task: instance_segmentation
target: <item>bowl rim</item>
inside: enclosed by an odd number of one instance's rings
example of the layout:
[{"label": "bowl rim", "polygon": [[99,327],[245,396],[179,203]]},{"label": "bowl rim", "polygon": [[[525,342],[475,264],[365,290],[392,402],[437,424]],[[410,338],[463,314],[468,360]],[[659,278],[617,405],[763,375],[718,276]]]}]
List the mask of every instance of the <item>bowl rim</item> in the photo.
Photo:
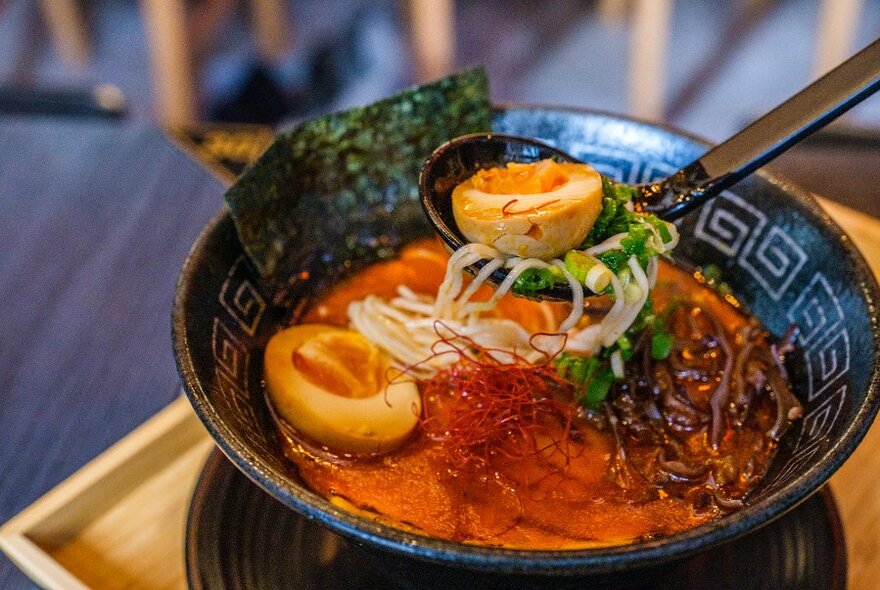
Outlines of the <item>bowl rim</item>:
[{"label": "bowl rim", "polygon": [[[191,290],[193,269],[208,255],[204,245],[228,219],[230,210],[224,205],[201,231],[184,262],[177,282],[171,318],[174,356],[186,393],[198,416],[224,454],[255,483],[282,503],[308,517],[318,520],[333,530],[367,545],[422,560],[476,570],[512,573],[557,574],[600,573],[650,565],[686,556],[730,540],[769,523],[800,503],[819,488],[846,460],[865,436],[880,407],[880,286],[863,256],[846,233],[819,205],[812,194],[761,168],[755,173],[793,198],[824,229],[838,236],[846,253],[847,260],[855,269],[861,298],[867,304],[874,348],[870,377],[864,399],[855,416],[841,436],[795,481],[783,486],[758,503],[686,531],[651,541],[595,549],[549,550],[510,549],[467,544],[437,539],[406,531],[343,510],[307,488],[293,484],[250,452],[210,403],[207,393],[198,378],[188,344],[185,303]],[[662,130],[705,147],[712,145],[704,139],[671,126],[593,109],[535,104],[502,103],[495,105],[494,111],[550,112],[604,117]]]}]

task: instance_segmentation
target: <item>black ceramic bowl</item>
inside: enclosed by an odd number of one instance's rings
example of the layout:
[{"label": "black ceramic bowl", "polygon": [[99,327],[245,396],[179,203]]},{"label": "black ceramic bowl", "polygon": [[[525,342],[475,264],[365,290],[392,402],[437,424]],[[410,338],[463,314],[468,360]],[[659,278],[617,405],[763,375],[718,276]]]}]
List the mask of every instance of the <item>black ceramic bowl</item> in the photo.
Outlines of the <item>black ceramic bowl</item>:
[{"label": "black ceramic bowl", "polygon": [[[470,575],[523,580],[532,575],[573,576],[631,568],[682,557],[736,537],[771,521],[809,496],[844,462],[865,434],[878,408],[878,381],[880,377],[880,292],[869,268],[840,228],[804,193],[759,172],[683,220],[678,255],[696,264],[718,264],[734,291],[774,335],[781,335],[792,322],[802,327],[797,351],[791,358],[790,370],[796,393],[805,405],[805,416],[784,436],[772,468],[743,510],[681,534],[654,541],[604,549],[568,551],[500,550],[426,538],[374,522],[341,510],[304,487],[281,451],[261,390],[262,349],[267,339],[286,319],[260,290],[255,274],[244,255],[228,212],[221,212],[202,232],[183,268],[173,311],[173,339],[178,368],[193,406],[223,452],[256,483],[286,505],[369,548],[402,577],[460,581]],[[642,182],[666,176],[705,151],[703,142],[676,132],[620,117],[572,110],[512,107],[496,111],[494,130],[535,137],[594,165],[603,173],[626,182]],[[394,211],[375,211],[378,217],[391,215],[396,223],[368,225],[379,230],[367,231],[347,219],[315,221],[318,243],[301,244],[303,263],[312,273],[296,289],[302,305],[341,274],[386,254],[404,238],[430,232],[417,202],[401,201]]]}]

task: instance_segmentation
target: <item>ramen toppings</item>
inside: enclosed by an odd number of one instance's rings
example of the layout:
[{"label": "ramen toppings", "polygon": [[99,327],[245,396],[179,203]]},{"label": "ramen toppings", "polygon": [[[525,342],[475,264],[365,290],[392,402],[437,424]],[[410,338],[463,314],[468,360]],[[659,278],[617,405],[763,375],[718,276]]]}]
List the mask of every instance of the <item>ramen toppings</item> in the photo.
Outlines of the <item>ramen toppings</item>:
[{"label": "ramen toppings", "polygon": [[[677,245],[675,226],[633,210],[631,188],[606,181],[589,166],[545,161],[480,171],[453,191],[452,206],[459,227],[471,241],[445,260],[436,244],[420,243],[405,249],[400,260],[374,265],[336,288],[315,306],[306,324],[283,331],[270,341],[265,364],[268,391],[288,452],[308,486],[337,504],[388,523],[449,540],[533,549],[604,546],[677,533],[740,507],[766,471],[782,432],[802,411],[785,378],[784,354],[791,350],[791,337],[775,347],[755,320],[738,311],[729,292],[722,294],[658,259]],[[569,305],[512,299],[511,294],[530,295],[564,282],[573,294]],[[499,268],[508,273],[494,289],[486,281]],[[482,259],[485,265],[469,280],[463,271]]]},{"label": "ramen toppings", "polygon": [[[367,456],[282,419],[287,452],[308,485],[337,504],[364,515],[443,539],[533,549],[605,546],[680,532],[739,507],[766,471],[782,431],[802,411],[785,380],[783,357],[792,339],[771,346],[763,329],[713,290],[677,268],[661,264],[650,305],[644,304],[613,346],[590,356],[569,349],[571,336],[592,328],[617,301],[592,301],[600,319],[585,315],[566,335],[549,329],[569,315],[570,306],[517,300],[465,281],[456,286],[467,298],[443,295],[451,274],[444,271],[437,244],[420,243],[405,250],[401,260],[373,265],[334,289],[315,306],[305,321],[346,324],[346,309],[354,327],[369,341],[382,343],[387,330],[411,341],[410,348],[392,349],[413,359],[387,378],[393,383],[417,387],[421,410],[411,433]],[[384,313],[374,324],[359,315],[377,309]],[[425,321],[440,307],[446,319]]]}]

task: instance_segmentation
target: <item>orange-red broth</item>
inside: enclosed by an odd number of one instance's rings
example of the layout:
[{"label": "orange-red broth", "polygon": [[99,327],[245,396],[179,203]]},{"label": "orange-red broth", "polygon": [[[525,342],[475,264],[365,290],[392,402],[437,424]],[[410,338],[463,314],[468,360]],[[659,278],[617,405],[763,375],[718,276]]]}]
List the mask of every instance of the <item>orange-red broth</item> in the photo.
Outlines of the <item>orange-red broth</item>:
[{"label": "orange-red broth", "polygon": [[[697,507],[687,494],[670,495],[647,484],[623,490],[611,475],[615,449],[612,432],[583,427],[579,440],[567,449],[568,466],[558,454],[541,453],[521,455],[488,469],[462,470],[450,463],[448,450],[439,442],[430,440],[420,429],[401,448],[379,457],[334,460],[332,454],[312,452],[315,447],[290,436],[290,428],[283,428],[286,454],[296,465],[306,485],[341,507],[384,523],[442,539],[504,547],[534,549],[584,548],[622,544],[683,531],[722,515],[715,505]],[[347,304],[371,294],[392,298],[401,283],[420,293],[435,294],[444,276],[446,256],[436,242],[422,241],[405,248],[398,259],[372,265],[333,289],[311,309],[302,321],[347,326]],[[750,320],[689,274],[664,262],[653,295],[656,309],[661,309],[671,300],[684,298],[714,312],[720,318],[735,350],[740,346],[735,334]],[[692,452],[705,453],[707,461],[720,452],[736,457],[740,464],[749,463],[752,474],[763,474],[775,447],[763,434],[774,416],[768,404],[761,405],[753,429],[723,438],[721,449],[714,451],[707,444],[705,431],[693,435],[685,442]],[[497,312],[519,322],[532,332],[551,329],[567,313],[566,304],[541,304],[508,296],[501,300]],[[652,453],[655,449],[630,445],[630,452]],[[689,391],[694,396],[707,395],[705,385]],[[475,298],[487,297],[490,292],[487,286]],[[735,449],[729,448],[734,437],[737,441]]]}]

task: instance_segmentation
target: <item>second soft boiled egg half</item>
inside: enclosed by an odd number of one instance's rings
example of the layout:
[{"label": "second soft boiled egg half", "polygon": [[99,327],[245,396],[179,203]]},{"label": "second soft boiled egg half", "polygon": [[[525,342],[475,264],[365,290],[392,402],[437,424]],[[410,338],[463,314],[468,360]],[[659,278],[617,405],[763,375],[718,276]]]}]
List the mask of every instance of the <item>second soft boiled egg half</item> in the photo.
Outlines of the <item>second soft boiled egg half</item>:
[{"label": "second soft boiled egg half", "polygon": [[602,182],[600,174],[587,164],[559,163],[549,159],[527,164],[510,162],[506,167],[481,170],[453,190],[452,207],[455,220],[462,233],[469,241],[489,245],[504,253],[525,258],[551,259],[559,257],[582,244],[602,210]]},{"label": "second soft boiled egg half", "polygon": [[381,350],[357,332],[321,324],[306,324],[291,327],[277,333],[269,340],[264,355],[264,373],[267,390],[277,412],[293,427],[301,433],[335,451],[358,454],[386,452],[403,442],[416,427],[421,411],[421,399],[416,384],[403,378],[388,380],[389,359]]}]

